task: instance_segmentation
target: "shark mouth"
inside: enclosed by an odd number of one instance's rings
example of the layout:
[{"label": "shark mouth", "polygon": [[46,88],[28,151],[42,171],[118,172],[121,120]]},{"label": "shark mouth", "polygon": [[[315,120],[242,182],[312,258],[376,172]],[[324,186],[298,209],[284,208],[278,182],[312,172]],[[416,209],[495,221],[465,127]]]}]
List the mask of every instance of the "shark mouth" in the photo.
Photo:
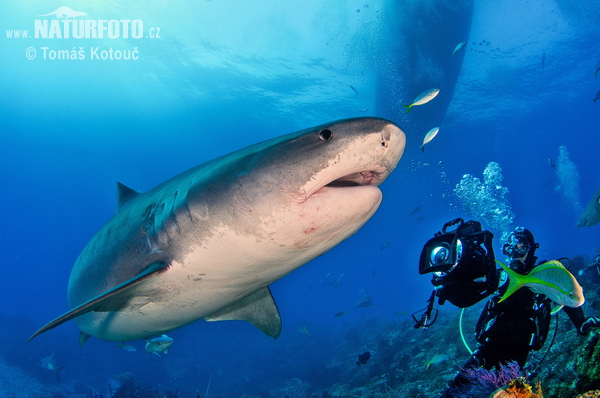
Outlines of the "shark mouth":
[{"label": "shark mouth", "polygon": [[353,173],[342,177],[335,180],[324,186],[326,187],[352,187],[369,185],[373,185],[378,186],[387,176],[386,169],[379,171],[366,171]]},{"label": "shark mouth", "polygon": [[390,173],[389,169],[385,167],[380,167],[374,170],[357,172],[344,175],[329,182],[324,181],[320,184],[314,187],[312,191],[305,195],[303,195],[303,202],[313,197],[319,196],[329,189],[334,189],[360,187],[365,187],[369,186],[374,188],[381,184],[387,177]]}]

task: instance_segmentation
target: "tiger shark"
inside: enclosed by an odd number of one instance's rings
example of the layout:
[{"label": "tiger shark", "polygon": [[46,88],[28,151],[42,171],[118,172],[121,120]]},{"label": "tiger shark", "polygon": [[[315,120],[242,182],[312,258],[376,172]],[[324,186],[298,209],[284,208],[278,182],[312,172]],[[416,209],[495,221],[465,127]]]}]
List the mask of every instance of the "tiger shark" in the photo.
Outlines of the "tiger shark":
[{"label": "tiger shark", "polygon": [[580,217],[578,221],[578,227],[582,227],[586,226],[589,227],[594,225],[600,222],[600,188],[599,188],[592,197]]},{"label": "tiger shark", "polygon": [[251,323],[267,335],[277,339],[281,331],[281,318],[269,288],[270,284],[331,249],[357,231],[376,211],[383,197],[378,187],[390,174],[402,157],[406,140],[404,132],[392,122],[377,118],[355,118],[337,121],[274,138],[225,155],[192,168],[143,193],[117,182],[117,211],[86,245],[73,266],[68,285],[69,311],[42,327],[28,340],[73,318],[80,331],[80,346],[91,336],[108,341],[129,341],[161,335],[200,319],[209,321],[244,320]]}]

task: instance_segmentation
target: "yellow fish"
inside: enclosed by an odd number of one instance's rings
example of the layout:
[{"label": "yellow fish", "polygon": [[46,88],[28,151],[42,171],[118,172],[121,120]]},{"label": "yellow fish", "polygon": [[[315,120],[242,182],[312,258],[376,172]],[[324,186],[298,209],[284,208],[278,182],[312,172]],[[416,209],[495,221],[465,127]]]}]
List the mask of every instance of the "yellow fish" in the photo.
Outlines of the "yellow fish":
[{"label": "yellow fish", "polygon": [[497,260],[496,261],[507,273],[509,278],[507,290],[502,297],[499,302],[504,301],[520,288],[525,286],[530,288],[533,292],[543,294],[556,303],[560,305],[571,307],[580,307],[585,301],[582,288],[572,274],[557,260],[552,260],[535,267],[529,274],[525,275],[517,273],[501,262]]},{"label": "yellow fish", "polygon": [[446,354],[436,354],[428,361],[423,361],[426,365],[426,369],[427,371],[430,365],[442,362],[448,359],[450,357]]},{"label": "yellow fish", "polygon": [[299,327],[298,330],[300,333],[303,333],[309,336],[310,336],[310,335],[307,329],[307,328],[306,324],[305,326]]},{"label": "yellow fish", "polygon": [[437,96],[440,90],[439,88],[433,88],[435,89],[430,89],[423,92],[415,98],[415,99],[412,104],[406,105],[401,105],[407,108],[405,113],[408,113],[412,107],[418,105],[422,105],[430,101]]},{"label": "yellow fish", "polygon": [[449,53],[452,55],[453,58],[455,54],[463,50],[466,44],[466,42],[462,42],[458,44],[457,44],[453,51]]},{"label": "yellow fish", "polygon": [[438,127],[434,127],[426,134],[424,138],[423,143],[421,146],[421,149],[423,153],[424,151],[424,146],[432,140],[438,133],[440,128]]}]

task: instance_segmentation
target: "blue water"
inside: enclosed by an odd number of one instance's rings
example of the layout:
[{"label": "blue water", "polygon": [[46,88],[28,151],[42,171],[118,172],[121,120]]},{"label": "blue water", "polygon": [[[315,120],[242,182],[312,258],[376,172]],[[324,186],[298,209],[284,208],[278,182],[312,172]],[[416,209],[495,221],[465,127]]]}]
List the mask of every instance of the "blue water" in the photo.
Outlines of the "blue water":
[{"label": "blue water", "polygon": [[[465,173],[481,179],[489,162],[498,162],[515,225],[529,227],[540,243],[539,257],[547,259],[580,254],[592,257],[600,246],[600,226],[577,229],[578,214],[599,186],[598,165],[600,106],[591,101],[600,89],[600,82],[593,73],[600,58],[600,7],[593,1],[465,1],[435,0],[415,2],[375,1],[270,1],[96,2],[72,1],[66,6],[88,14],[74,19],[143,21],[143,37],[93,38],[58,38],[65,33],[38,31],[35,39],[35,20],[57,21],[54,15],[40,17],[64,4],[41,1],[3,3],[0,46],[0,161],[2,265],[0,284],[0,358],[43,384],[55,385],[54,375],[38,366],[39,360],[53,353],[65,367],[61,381],[74,391],[105,390],[109,380],[126,371],[156,389],[179,389],[190,396],[211,382],[210,397],[234,397],[245,393],[270,397],[296,377],[323,390],[341,381],[326,366],[342,357],[352,365],[357,352],[340,353],[342,341],[353,330],[363,331],[370,319],[398,320],[398,313],[422,309],[432,289],[428,278],[416,272],[421,246],[450,218],[474,218],[453,192]],[[134,342],[137,352],[125,352],[108,342],[92,339],[82,349],[77,346],[78,330],[71,321],[24,344],[34,330],[68,309],[66,291],[71,267],[84,245],[114,212],[116,179],[142,192],[199,163],[259,141],[337,119],[358,116],[379,116],[396,122],[407,133],[407,149],[396,170],[382,186],[384,201],[375,216],[350,239],[271,286],[283,320],[282,336],[275,342],[244,322],[194,323],[169,334],[175,341],[168,354],[156,359],[143,351],[143,342]],[[439,86],[440,96],[405,115],[402,104],[410,103],[420,92]],[[559,175],[548,163],[558,161],[561,145],[567,149],[569,175]],[[419,147],[426,132],[438,125],[441,131],[422,153]],[[111,49],[138,59],[102,60],[102,52]],[[57,59],[59,50],[81,50],[85,59]],[[353,309],[363,291],[373,297],[373,307]],[[463,40],[467,47],[453,57],[449,53]],[[342,282],[336,290],[332,284],[343,274]],[[297,330],[305,325],[311,336]],[[341,310],[349,314],[334,319]]]}]

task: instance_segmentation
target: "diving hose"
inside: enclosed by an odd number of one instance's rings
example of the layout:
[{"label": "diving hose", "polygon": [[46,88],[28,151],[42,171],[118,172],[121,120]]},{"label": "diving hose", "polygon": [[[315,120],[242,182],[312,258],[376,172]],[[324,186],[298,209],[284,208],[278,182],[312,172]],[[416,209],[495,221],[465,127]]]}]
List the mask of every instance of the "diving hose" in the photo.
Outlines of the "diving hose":
[{"label": "diving hose", "polygon": [[462,324],[463,315],[465,308],[462,308],[461,311],[459,319],[459,329],[461,338],[463,343],[465,347],[469,352],[470,355],[474,354],[473,353],[466,341],[465,337],[464,336]]}]

